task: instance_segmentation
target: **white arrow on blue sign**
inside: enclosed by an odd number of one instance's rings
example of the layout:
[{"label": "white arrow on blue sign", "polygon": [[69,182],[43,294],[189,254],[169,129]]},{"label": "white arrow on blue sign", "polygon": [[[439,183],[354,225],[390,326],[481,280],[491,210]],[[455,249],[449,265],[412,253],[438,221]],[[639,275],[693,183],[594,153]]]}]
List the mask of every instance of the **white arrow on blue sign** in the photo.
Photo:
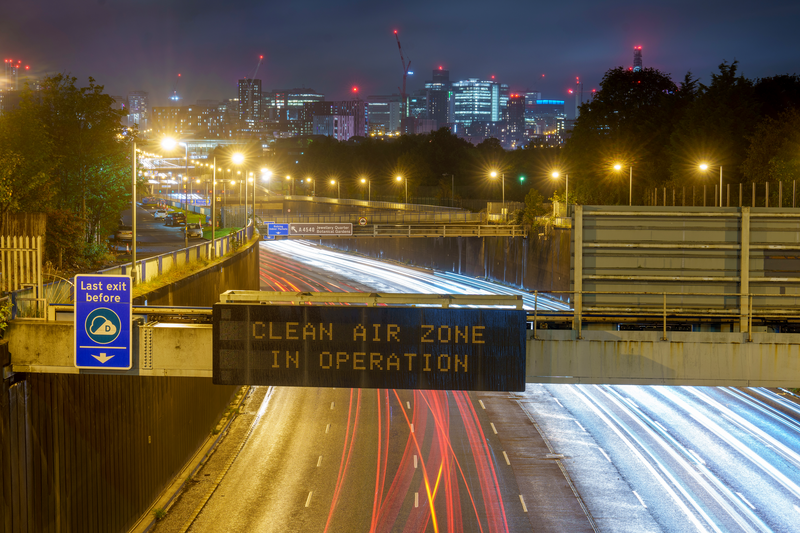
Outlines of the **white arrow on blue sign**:
[{"label": "white arrow on blue sign", "polygon": [[132,366],[132,315],[131,278],[127,276],[93,275],[75,275],[75,367],[82,369],[98,369],[129,370]]}]

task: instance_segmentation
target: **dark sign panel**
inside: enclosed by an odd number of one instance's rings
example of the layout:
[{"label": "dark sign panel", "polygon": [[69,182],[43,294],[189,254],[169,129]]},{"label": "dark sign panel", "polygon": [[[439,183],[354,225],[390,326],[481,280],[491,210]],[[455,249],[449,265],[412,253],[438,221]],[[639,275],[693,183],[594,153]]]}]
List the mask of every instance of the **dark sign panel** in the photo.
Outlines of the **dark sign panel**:
[{"label": "dark sign panel", "polygon": [[521,310],[487,309],[399,308],[374,307],[238,304],[215,304],[213,311],[213,380],[215,384],[455,390],[525,391],[525,374],[526,312]]}]

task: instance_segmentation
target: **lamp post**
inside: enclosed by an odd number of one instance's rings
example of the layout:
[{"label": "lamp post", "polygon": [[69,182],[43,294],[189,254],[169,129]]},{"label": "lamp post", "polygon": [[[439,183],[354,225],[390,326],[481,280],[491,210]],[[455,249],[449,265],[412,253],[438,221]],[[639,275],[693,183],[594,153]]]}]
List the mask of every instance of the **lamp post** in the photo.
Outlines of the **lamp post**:
[{"label": "lamp post", "polygon": [[360,180],[362,184],[367,183],[368,185],[368,202],[372,201],[371,200],[371,181],[370,179],[362,178]]},{"label": "lamp post", "polygon": [[[632,206],[632,166],[633,165],[629,166],[629,206]],[[623,168],[621,164],[620,165],[619,163],[614,165],[614,169],[618,171],[619,171]]]},{"label": "lamp post", "polygon": [[337,180],[331,180],[331,185],[337,184],[337,196],[339,200],[341,199],[340,190],[340,182]]},{"label": "lamp post", "polygon": [[132,144],[132,229],[132,243],[131,247],[132,255],[131,271],[132,285],[136,284],[137,275],[136,268],[136,261],[137,249],[136,245],[137,227],[136,204],[136,190],[137,168],[137,154],[136,141],[134,137]]},{"label": "lamp post", "polygon": [[[188,177],[188,166],[189,162],[188,153],[188,141],[181,144],[183,144],[185,148],[185,155],[186,167],[185,165],[186,172],[183,178],[184,196],[184,210],[188,210],[186,190]],[[172,150],[179,144],[176,140],[167,137],[162,140],[161,147],[167,150]],[[185,247],[188,247],[188,233],[184,227]]]},{"label": "lamp post", "polygon": [[292,184],[293,186],[293,181],[290,175],[287,175],[286,178],[287,181],[289,181],[288,188],[288,192],[291,197],[293,194],[293,190]]},{"label": "lamp post", "polygon": [[212,187],[212,200],[211,204],[212,214],[212,226],[211,230],[212,236],[212,259],[216,258],[216,209],[215,205],[216,199],[216,170],[217,170],[215,157],[214,155],[213,162]]},{"label": "lamp post", "polygon": [[396,179],[398,181],[405,181],[405,203],[408,204],[408,193],[407,182],[407,178],[404,179],[403,177],[399,176],[397,176]]},{"label": "lamp post", "polygon": [[[720,177],[719,188],[719,207],[722,207],[723,199],[722,184],[723,168],[721,164],[719,168],[720,172],[719,177]],[[700,169],[704,171],[708,170],[709,165],[705,163],[699,165]]]},{"label": "lamp post", "polygon": [[[567,206],[567,214],[569,214],[568,205],[568,174],[565,174],[565,206]],[[551,175],[553,179],[558,179],[560,175],[561,174],[557,171],[553,171]]]},{"label": "lamp post", "polygon": [[[504,190],[504,173],[501,173],[501,182],[502,188],[501,186],[502,194],[502,205],[503,205],[502,209],[505,214]],[[497,172],[493,170],[490,174],[491,178],[496,178],[497,176]]]}]

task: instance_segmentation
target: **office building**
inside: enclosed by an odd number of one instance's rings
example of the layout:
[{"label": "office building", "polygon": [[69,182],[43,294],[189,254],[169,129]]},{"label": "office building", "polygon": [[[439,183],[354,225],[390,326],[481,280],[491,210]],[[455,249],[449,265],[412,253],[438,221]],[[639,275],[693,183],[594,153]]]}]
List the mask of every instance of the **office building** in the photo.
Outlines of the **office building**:
[{"label": "office building", "polygon": [[128,104],[128,127],[137,129],[141,132],[145,132],[150,129],[149,118],[149,114],[148,93],[144,91],[130,91],[127,98]]},{"label": "office building", "polygon": [[238,117],[240,121],[244,121],[250,129],[254,128],[263,120],[262,111],[263,101],[262,103],[261,79],[244,79],[238,80],[238,96],[239,106]]},{"label": "office building", "polygon": [[438,128],[447,126],[452,120],[453,111],[452,84],[449,78],[449,71],[440,67],[432,72],[432,81],[424,83],[427,91],[427,117],[436,121]]},{"label": "office building", "polygon": [[369,135],[380,135],[398,132],[400,128],[400,119],[401,109],[400,96],[396,94],[392,95],[372,95],[367,98],[368,132]]},{"label": "office building", "polygon": [[641,71],[643,67],[642,58],[642,46],[637,46],[639,47],[634,47],[634,51],[633,72],[637,72]]},{"label": "office building", "polygon": [[366,102],[362,100],[346,100],[344,101],[326,101],[305,103],[300,111],[298,120],[297,122],[299,126],[295,135],[307,136],[317,134],[314,125],[314,118],[318,116],[353,116],[353,127],[350,131],[350,136],[360,136],[365,137],[368,132],[368,126],[369,122]]},{"label": "office building", "polygon": [[453,82],[453,122],[466,128],[475,122],[498,122],[500,118],[500,87],[495,81],[481,80],[474,78]]},{"label": "office building", "polygon": [[351,115],[315,115],[313,118],[313,130],[315,135],[323,135],[334,138],[339,141],[346,141],[354,136],[355,126],[355,117]]}]

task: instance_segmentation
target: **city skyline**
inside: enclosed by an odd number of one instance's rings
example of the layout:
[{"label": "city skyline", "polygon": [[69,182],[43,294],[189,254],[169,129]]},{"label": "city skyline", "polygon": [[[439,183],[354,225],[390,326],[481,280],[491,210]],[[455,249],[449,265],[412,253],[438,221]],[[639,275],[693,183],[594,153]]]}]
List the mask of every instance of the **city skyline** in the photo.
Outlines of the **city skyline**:
[{"label": "city skyline", "polygon": [[688,70],[705,83],[723,60],[739,60],[741,74],[753,78],[795,72],[793,22],[800,13],[800,6],[789,2],[768,0],[756,6],[743,2],[727,2],[724,12],[716,7],[679,2],[673,4],[575,1],[568,10],[551,4],[512,3],[494,11],[477,8],[478,3],[446,2],[434,6],[416,1],[397,6],[355,2],[333,6],[313,0],[302,5],[267,6],[246,1],[221,10],[212,2],[104,0],[89,5],[75,1],[41,0],[35,5],[19,0],[10,0],[14,18],[1,22],[0,55],[29,63],[33,76],[67,71],[84,83],[90,75],[111,94],[126,94],[137,89],[149,92],[152,106],[167,105],[174,89],[186,104],[201,99],[235,98],[239,79],[252,76],[260,54],[265,56],[258,75],[264,89],[310,87],[333,99],[352,98],[352,87],[358,86],[360,95],[399,93],[403,71],[393,32],[397,28],[406,58],[412,61],[407,91],[421,88],[438,65],[450,70],[453,79],[495,77],[515,91],[536,90],[551,98],[566,98],[569,87],[580,77],[587,92],[597,86],[608,68],[633,65],[633,47],[642,46],[644,66],[657,68],[679,80]]}]

